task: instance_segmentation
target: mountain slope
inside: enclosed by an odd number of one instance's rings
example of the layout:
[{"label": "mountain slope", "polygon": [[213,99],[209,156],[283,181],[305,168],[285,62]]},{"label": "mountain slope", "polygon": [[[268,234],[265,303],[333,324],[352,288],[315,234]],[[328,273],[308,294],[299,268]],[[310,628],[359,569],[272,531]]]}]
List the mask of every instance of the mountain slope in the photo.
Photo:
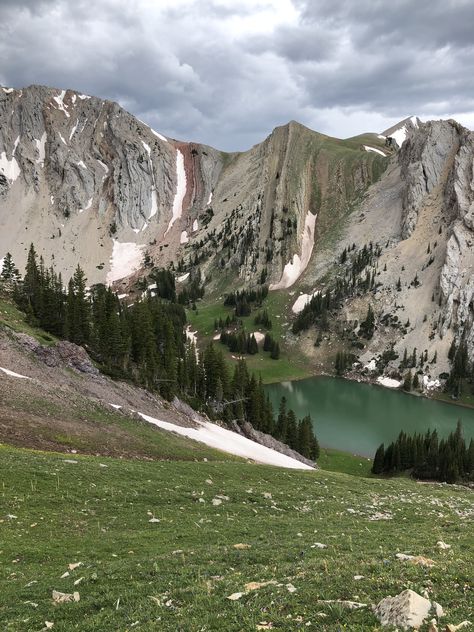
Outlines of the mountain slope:
[{"label": "mountain slope", "polygon": [[[28,245],[33,240],[41,254],[68,278],[78,262],[85,270],[89,283],[113,282],[122,293],[136,295],[136,282],[154,266],[169,267],[184,286],[199,273],[211,302],[231,287],[253,287],[265,282],[273,293],[299,290],[302,294],[275,316],[289,318],[284,346],[302,353],[312,370],[333,370],[336,349],[354,350],[344,331],[356,331],[370,304],[375,308],[376,332],[356,353],[362,366],[392,347],[397,358],[384,362],[378,369],[400,375],[399,364],[404,352],[423,354],[422,374],[433,384],[449,369],[447,353],[453,339],[458,347],[465,341],[470,358],[474,360],[472,215],[472,162],[474,154],[472,133],[451,120],[423,123],[412,116],[380,134],[367,134],[344,140],[332,139],[293,122],[275,129],[267,139],[244,153],[226,154],[205,146],[168,139],[147,127],[116,104],[68,91],[33,86],[24,90],[0,89],[0,256],[10,249],[19,267],[24,265]],[[328,340],[314,348],[315,328],[295,339],[290,333],[295,311],[301,310],[315,291],[328,289],[349,270],[339,262],[343,251],[359,252],[371,242],[381,253],[357,274],[373,276],[373,287],[349,297],[333,317]],[[399,148],[389,146],[386,136],[394,137]],[[286,300],[276,299],[272,302],[281,309]]]},{"label": "mountain slope", "polygon": [[[18,450],[2,446],[0,450],[0,475],[4,485],[2,495],[2,562],[0,618],[8,630],[41,630],[49,620],[59,632],[103,630],[201,630],[235,632],[265,629],[286,630],[365,631],[381,628],[370,606],[388,595],[396,595],[408,587],[442,605],[445,615],[439,620],[440,628],[472,618],[473,492],[457,486],[423,485],[407,479],[377,479],[351,476],[325,471],[295,472],[238,463],[152,463],[82,456],[73,457]],[[78,602],[57,604],[52,601],[53,590],[81,596]],[[403,560],[403,554],[425,557],[427,566]],[[337,602],[346,600],[367,605],[354,610]]]},{"label": "mountain slope", "polygon": [[[296,254],[301,257],[303,236],[307,231],[305,265],[315,237],[322,234],[346,204],[353,204],[383,170],[384,158],[379,153],[367,152],[360,142],[332,140],[293,122],[276,130],[264,142],[241,154],[225,154],[206,146],[167,139],[144,125],[116,104],[70,91],[34,86],[22,90],[0,89],[0,256],[10,249],[21,268],[24,264],[29,243],[33,240],[48,263],[53,257],[57,267],[67,279],[79,261],[91,283],[116,280],[141,268],[146,252],[156,265],[167,265],[181,257],[189,267],[198,252],[205,271],[219,265],[223,258],[233,277],[254,282],[265,267],[269,278],[277,284],[285,266]],[[217,259],[214,244],[221,227],[227,227],[228,237],[244,235],[238,244],[228,246]]]}]

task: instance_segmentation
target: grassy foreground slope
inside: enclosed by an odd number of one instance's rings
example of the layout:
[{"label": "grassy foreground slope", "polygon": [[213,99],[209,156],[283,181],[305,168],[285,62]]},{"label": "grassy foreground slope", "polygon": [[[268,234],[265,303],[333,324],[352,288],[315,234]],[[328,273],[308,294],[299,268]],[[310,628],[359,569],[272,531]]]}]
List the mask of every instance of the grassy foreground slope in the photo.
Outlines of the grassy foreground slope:
[{"label": "grassy foreground slope", "polygon": [[[47,621],[54,623],[54,631],[163,630],[190,632],[199,630],[250,631],[263,624],[279,630],[379,630],[370,608],[351,611],[318,600],[347,599],[370,604],[408,588],[427,593],[445,608],[447,622],[456,622],[473,617],[472,561],[474,556],[473,492],[457,487],[418,484],[407,479],[379,480],[323,471],[304,473],[238,463],[201,463],[147,462],[25,451],[3,446],[0,450],[0,618],[4,630],[41,630]],[[432,558],[434,566],[427,568],[396,560],[397,551]],[[78,602],[53,605],[52,590],[81,594]],[[252,591],[244,586],[250,582],[273,582]],[[439,550],[437,540],[451,544],[451,550]],[[239,600],[228,600],[233,593],[243,593]],[[67,565],[80,562],[72,571]]]}]

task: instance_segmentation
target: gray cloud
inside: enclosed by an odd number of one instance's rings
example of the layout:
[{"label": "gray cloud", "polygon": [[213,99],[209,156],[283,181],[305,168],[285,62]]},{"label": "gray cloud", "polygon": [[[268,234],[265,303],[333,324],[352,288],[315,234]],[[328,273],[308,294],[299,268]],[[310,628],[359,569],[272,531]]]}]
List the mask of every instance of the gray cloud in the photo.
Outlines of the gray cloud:
[{"label": "gray cloud", "polygon": [[414,113],[424,118],[456,115],[463,122],[474,126],[474,61],[471,26],[474,21],[474,5],[468,0],[401,0],[391,3],[374,0],[276,0],[240,0],[162,0],[158,3],[147,0],[98,0],[93,4],[85,0],[1,0],[0,83],[19,87],[34,83],[74,89],[117,101],[159,131],[174,137],[199,141],[230,150],[244,149],[264,138],[274,126],[295,119],[322,132],[343,136],[352,135],[368,129],[376,131]]}]

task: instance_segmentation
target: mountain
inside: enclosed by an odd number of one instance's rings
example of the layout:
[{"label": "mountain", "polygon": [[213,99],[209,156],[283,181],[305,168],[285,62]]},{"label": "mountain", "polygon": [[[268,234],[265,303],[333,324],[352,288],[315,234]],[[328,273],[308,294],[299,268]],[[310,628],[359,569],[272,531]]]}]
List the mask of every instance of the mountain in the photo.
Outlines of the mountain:
[{"label": "mountain", "polygon": [[[474,195],[472,186],[473,134],[454,121],[422,121],[412,116],[380,134],[367,134],[343,140],[319,134],[293,121],[274,130],[269,137],[246,152],[224,153],[207,146],[171,139],[157,133],[115,104],[69,90],[32,86],[23,90],[0,88],[0,257],[9,250],[22,268],[30,242],[68,278],[78,262],[85,270],[89,283],[110,282],[126,295],[137,293],[137,280],[148,275],[152,266],[169,267],[183,284],[198,268],[210,302],[230,288],[250,288],[264,282],[279,297],[282,336],[290,356],[295,351],[312,367],[332,371],[336,350],[354,354],[361,368],[376,366],[387,374],[399,373],[405,349],[423,373],[426,388],[437,385],[439,376],[449,370],[448,349],[466,342],[467,354],[474,360],[473,295],[473,262]],[[292,323],[315,293],[339,292],[345,292],[333,306],[327,331],[311,313],[296,337]],[[359,328],[370,306],[375,312],[374,334],[361,342]],[[210,332],[197,325],[199,335],[210,336]]]},{"label": "mountain", "polygon": [[[246,281],[255,280],[265,266],[271,280],[278,284],[287,261],[297,254],[305,266],[316,234],[324,234],[332,222],[382,173],[384,159],[377,153],[364,151],[361,138],[344,141],[328,138],[293,122],[275,130],[264,142],[243,153],[227,154],[206,146],[169,139],[152,130],[116,104],[66,90],[32,86],[24,90],[0,89],[0,173],[0,255],[11,249],[15,259],[23,267],[29,242],[34,240],[39,252],[49,261],[54,253],[55,264],[68,277],[79,260],[91,283],[117,280],[139,268],[146,250],[156,265],[165,266],[181,257],[187,266],[198,253],[204,271],[224,259],[235,274]],[[214,242],[228,239],[218,258]],[[374,137],[367,140],[377,147],[381,142]]]}]

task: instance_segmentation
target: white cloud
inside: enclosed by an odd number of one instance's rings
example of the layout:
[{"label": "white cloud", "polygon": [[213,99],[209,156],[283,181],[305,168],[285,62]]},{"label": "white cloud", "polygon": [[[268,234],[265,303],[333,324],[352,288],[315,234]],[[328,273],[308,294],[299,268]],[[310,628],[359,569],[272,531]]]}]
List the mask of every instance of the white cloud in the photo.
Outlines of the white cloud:
[{"label": "white cloud", "polygon": [[228,150],[244,149],[261,140],[277,125],[293,119],[325,133],[348,137],[367,130],[379,131],[410,114],[426,118],[454,116],[471,125],[474,114],[474,60],[471,28],[474,18],[474,4],[464,1],[421,0],[417,2],[375,3],[371,0],[361,0],[356,4],[347,0],[189,0],[97,0],[92,7],[86,0],[1,0],[0,9],[2,28],[0,81],[6,85],[23,86],[34,83],[78,90],[116,101],[167,136],[204,142]]}]

